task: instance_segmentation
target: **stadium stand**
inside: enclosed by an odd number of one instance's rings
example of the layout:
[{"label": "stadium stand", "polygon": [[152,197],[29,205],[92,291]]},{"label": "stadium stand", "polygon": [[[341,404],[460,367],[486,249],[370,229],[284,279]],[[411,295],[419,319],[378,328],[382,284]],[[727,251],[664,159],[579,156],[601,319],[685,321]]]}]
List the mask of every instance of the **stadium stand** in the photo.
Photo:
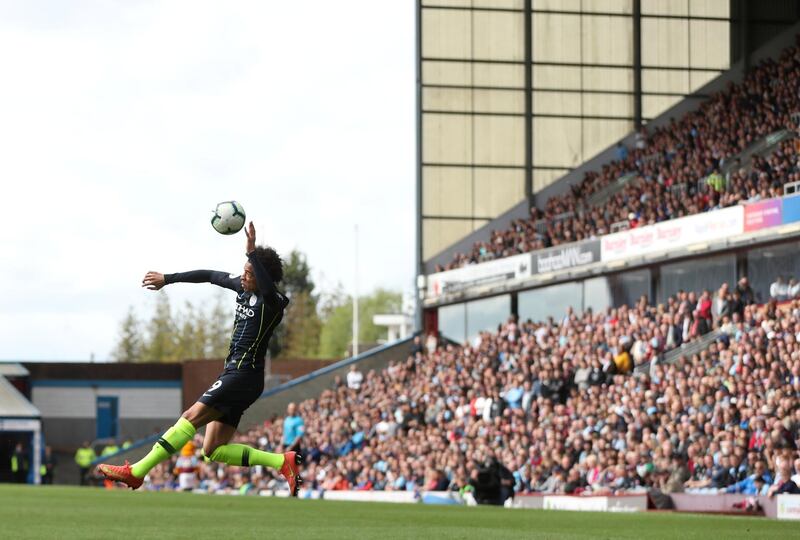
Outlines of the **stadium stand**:
[{"label": "stadium stand", "polygon": [[528,219],[515,219],[508,229],[492,231],[490,241],[475,242],[470,252],[456,254],[447,266],[437,265],[437,271],[441,271],[599,236],[620,230],[783,195],[784,187],[800,180],[795,132],[799,129],[800,97],[796,90],[800,83],[800,49],[797,44],[782,51],[778,58],[761,61],[739,84],[730,84],[725,90],[714,95],[698,109],[649,133],[644,127],[632,148],[619,146],[618,158],[597,171],[590,172],[565,195],[550,197],[543,209],[532,207]]},{"label": "stadium stand", "polygon": [[[800,387],[800,299],[754,304],[750,291],[724,285],[716,292],[681,292],[660,305],[650,305],[645,297],[634,305],[580,314],[569,310],[562,319],[539,322],[507,320],[495,333],[485,332],[464,346],[415,340],[409,358],[366,373],[358,390],[337,379],[317,397],[298,404],[306,432],[302,445],[309,459],[304,474],[307,488],[325,490],[435,490],[468,491],[477,484],[487,461],[497,460],[507,472],[509,493],[615,494],[655,489],[668,493],[688,491],[755,493],[762,478],[766,487],[800,480],[800,409],[797,398]],[[218,492],[267,492],[281,489],[282,483],[269,472],[198,463],[198,490]],[[282,418],[276,416],[242,434],[239,440],[263,449],[281,452]],[[178,489],[174,463],[167,463],[150,472],[146,489]],[[709,336],[698,350],[680,347]],[[649,365],[644,373],[632,373],[638,365]]]}]

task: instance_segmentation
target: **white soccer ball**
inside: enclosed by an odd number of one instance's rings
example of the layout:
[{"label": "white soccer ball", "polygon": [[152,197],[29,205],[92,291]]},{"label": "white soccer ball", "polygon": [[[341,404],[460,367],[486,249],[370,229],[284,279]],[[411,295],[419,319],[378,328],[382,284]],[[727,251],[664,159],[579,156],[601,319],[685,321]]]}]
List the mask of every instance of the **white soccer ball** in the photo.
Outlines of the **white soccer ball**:
[{"label": "white soccer ball", "polygon": [[241,230],[245,223],[246,216],[243,207],[237,201],[226,201],[218,203],[211,219],[211,223],[214,229],[221,234],[228,235],[234,234]]}]

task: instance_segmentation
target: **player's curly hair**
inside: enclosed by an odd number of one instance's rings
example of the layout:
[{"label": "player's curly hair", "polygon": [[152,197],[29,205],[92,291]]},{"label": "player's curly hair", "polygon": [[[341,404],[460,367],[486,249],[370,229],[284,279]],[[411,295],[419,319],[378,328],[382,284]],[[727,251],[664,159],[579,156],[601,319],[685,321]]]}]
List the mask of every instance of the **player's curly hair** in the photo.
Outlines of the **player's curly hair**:
[{"label": "player's curly hair", "polygon": [[272,279],[276,283],[282,281],[283,277],[283,261],[277,252],[272,247],[266,247],[260,246],[255,248],[255,256],[261,263],[267,271]]}]

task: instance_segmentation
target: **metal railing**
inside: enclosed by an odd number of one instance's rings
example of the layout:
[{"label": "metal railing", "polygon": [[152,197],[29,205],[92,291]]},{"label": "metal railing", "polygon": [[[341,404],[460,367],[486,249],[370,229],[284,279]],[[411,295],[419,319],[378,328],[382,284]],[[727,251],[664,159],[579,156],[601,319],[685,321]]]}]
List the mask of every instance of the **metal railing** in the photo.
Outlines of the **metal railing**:
[{"label": "metal railing", "polygon": [[696,340],[685,343],[680,346],[665,352],[659,359],[641,364],[635,367],[634,374],[651,374],[651,368],[659,364],[672,364],[676,362],[683,356],[689,357],[704,350],[722,334],[722,329],[713,329]]}]

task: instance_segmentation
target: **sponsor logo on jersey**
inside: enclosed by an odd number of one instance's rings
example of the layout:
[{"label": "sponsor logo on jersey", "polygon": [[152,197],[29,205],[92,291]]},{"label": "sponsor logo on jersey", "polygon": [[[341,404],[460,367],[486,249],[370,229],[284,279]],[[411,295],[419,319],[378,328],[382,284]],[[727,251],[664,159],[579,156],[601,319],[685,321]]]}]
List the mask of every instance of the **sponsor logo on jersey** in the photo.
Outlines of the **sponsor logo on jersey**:
[{"label": "sponsor logo on jersey", "polygon": [[236,310],[238,315],[242,318],[249,318],[254,316],[255,314],[254,310],[242,304],[237,304]]}]

